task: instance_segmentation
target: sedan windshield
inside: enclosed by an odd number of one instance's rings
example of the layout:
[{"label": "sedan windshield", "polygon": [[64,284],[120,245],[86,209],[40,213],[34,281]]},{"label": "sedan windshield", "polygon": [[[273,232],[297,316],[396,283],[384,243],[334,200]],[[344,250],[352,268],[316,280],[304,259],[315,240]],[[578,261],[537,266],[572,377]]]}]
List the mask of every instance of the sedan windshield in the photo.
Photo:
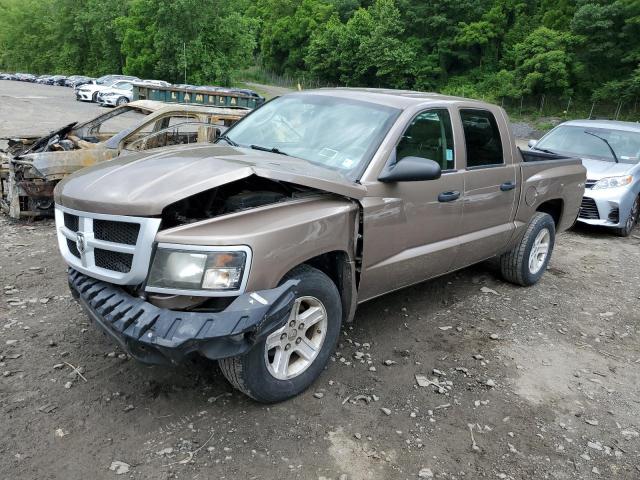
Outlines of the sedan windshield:
[{"label": "sedan windshield", "polygon": [[291,94],[271,101],[244,119],[231,129],[221,139],[242,147],[270,151],[300,158],[323,167],[338,171],[351,180],[356,180],[364,170],[400,111],[396,109],[371,103],[324,95],[304,94]]},{"label": "sedan windshield", "polygon": [[616,162],[607,143],[608,142],[618,158],[620,163],[638,163],[640,155],[640,132],[570,125],[564,125],[555,129],[534,146],[535,149],[544,150],[580,157],[589,158],[605,161]]}]

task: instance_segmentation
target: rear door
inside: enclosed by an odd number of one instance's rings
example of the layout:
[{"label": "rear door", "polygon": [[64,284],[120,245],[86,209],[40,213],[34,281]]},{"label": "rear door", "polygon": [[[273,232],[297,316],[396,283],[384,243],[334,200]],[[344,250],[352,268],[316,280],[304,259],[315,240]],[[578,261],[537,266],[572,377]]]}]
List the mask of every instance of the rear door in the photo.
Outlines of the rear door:
[{"label": "rear door", "polygon": [[478,108],[460,108],[459,112],[466,154],[466,167],[464,173],[464,189],[462,234],[460,246],[453,268],[460,268],[481,261],[494,255],[507,244],[514,229],[513,216],[519,189],[516,183],[518,165],[514,163],[508,128],[499,110],[492,111]]}]

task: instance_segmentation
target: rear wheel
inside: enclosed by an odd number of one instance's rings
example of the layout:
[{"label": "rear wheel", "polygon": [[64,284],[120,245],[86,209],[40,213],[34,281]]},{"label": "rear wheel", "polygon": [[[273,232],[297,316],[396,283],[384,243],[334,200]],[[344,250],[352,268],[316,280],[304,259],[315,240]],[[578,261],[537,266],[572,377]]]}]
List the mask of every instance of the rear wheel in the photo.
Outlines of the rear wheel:
[{"label": "rear wheel", "polygon": [[319,270],[306,265],[302,265],[293,270],[285,279],[296,279],[300,281],[296,293],[296,298],[287,322],[246,354],[221,360],[219,362],[222,372],[233,386],[257,401],[267,403],[283,401],[300,393],[310,386],[322,372],[337,341],[340,329],[342,314],[340,295],[335,285],[329,277]]},{"label": "rear wheel", "polygon": [[619,236],[626,237],[630,235],[634,229],[637,223],[640,216],[640,196],[637,196],[631,208],[624,226],[620,228],[614,228],[615,233]]},{"label": "rear wheel", "polygon": [[536,212],[531,220],[520,242],[510,251],[504,254],[500,259],[502,275],[507,281],[524,286],[529,286],[538,282],[546,269],[552,253],[555,242],[555,224],[553,218],[546,213]]}]

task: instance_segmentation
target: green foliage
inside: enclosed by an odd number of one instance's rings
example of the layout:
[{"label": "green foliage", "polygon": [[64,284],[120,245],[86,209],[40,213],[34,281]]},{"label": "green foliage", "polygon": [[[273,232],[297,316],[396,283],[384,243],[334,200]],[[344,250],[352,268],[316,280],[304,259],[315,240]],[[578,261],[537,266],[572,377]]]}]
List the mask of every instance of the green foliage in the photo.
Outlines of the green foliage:
[{"label": "green foliage", "polygon": [[325,26],[317,31],[312,38],[305,61],[310,71],[319,77],[328,78],[337,83],[366,86],[383,86],[395,88],[403,88],[410,85],[413,62],[415,58],[415,49],[402,40],[404,29],[399,11],[392,0],[377,0],[368,8],[359,8],[346,23],[342,23],[335,14]]},{"label": "green foliage", "polygon": [[200,0],[0,0],[0,69],[30,71],[36,73],[81,73],[95,75],[120,72],[183,83],[186,63],[187,82],[233,84],[242,75],[259,72],[285,76],[292,85],[304,78],[303,83],[402,88],[436,91],[509,103],[528,95],[549,95],[587,104],[592,101],[636,101],[640,93],[640,0]]},{"label": "green foliage", "polygon": [[553,30],[546,27],[538,27],[520,43],[516,44],[513,48],[513,55],[515,59],[515,70],[528,93],[552,92],[561,93],[567,91],[570,86],[571,69],[574,61],[568,48],[572,40],[571,35]]}]

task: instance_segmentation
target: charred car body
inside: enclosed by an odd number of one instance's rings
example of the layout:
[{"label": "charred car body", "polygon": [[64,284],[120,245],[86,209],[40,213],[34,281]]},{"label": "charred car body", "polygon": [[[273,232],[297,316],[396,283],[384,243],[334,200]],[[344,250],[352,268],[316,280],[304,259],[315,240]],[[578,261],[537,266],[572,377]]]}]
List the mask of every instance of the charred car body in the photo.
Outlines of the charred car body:
[{"label": "charred car body", "polygon": [[195,354],[218,361],[226,377],[236,387],[258,401],[276,402],[300,393],[320,375],[338,339],[342,322],[352,321],[358,303],[493,257],[499,257],[505,279],[521,285],[533,285],[544,275],[557,233],[570,227],[576,219],[585,185],[585,170],[579,159],[541,153],[520,152],[513,140],[504,110],[486,103],[439,95],[387,90],[325,89],[286,95],[265,104],[221,136],[216,145],[185,146],[122,157],[68,177],[56,187],[56,225],[60,250],[69,267],[68,278],[71,290],[93,321],[134,357],[146,363],[175,364]]},{"label": "charred car body", "polygon": [[0,151],[0,208],[14,218],[53,215],[53,189],[62,178],[82,168],[111,159],[122,154],[180,144],[215,141],[216,137],[246,114],[248,110],[190,105],[172,105],[151,101],[137,101],[116,108],[82,124],[71,123],[43,137],[9,137],[4,139],[9,147]]}]

